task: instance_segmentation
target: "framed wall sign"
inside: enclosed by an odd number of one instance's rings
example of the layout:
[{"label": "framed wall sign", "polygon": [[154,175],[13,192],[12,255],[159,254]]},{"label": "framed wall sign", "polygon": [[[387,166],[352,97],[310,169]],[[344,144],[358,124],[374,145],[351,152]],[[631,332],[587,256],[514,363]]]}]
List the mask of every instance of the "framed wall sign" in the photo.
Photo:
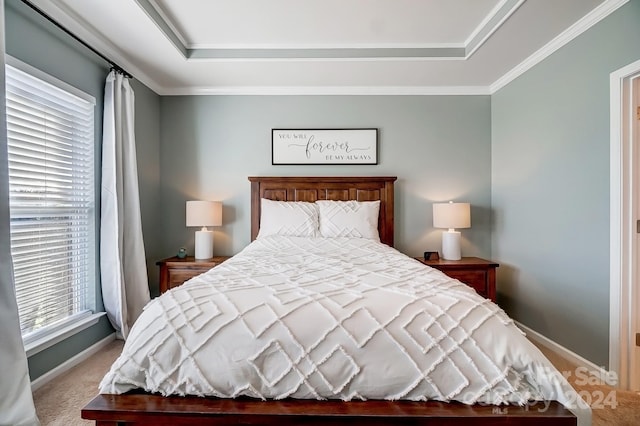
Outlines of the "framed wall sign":
[{"label": "framed wall sign", "polygon": [[378,129],[374,128],[364,129],[272,129],[272,165],[297,165],[364,164],[373,165],[378,164],[377,149],[377,137]]}]

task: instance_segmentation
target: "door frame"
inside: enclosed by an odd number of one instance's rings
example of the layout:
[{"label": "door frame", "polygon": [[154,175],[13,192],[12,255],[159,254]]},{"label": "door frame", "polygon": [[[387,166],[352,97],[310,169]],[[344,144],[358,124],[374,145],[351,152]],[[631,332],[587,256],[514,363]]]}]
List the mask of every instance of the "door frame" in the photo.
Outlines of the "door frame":
[{"label": "door frame", "polygon": [[640,138],[633,130],[634,121],[632,92],[634,79],[640,79],[640,59],[610,74],[610,263],[610,326],[609,349],[609,370],[618,374],[618,386],[624,389],[639,390],[638,351],[635,345],[635,334],[638,330],[634,312],[638,312],[638,298],[640,291],[638,268],[636,260],[640,254],[636,226],[636,221],[640,216],[640,150],[634,146],[634,138]]}]

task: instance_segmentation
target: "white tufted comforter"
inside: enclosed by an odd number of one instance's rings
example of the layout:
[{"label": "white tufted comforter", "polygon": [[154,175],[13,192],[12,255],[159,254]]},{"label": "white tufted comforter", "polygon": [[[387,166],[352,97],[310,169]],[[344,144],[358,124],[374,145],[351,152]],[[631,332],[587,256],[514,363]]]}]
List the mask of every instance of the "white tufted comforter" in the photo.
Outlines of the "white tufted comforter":
[{"label": "white tufted comforter", "polygon": [[309,238],[271,236],[256,240],[230,260],[151,301],[130,332],[122,353],[100,384],[100,393],[122,393],[138,387],[165,395],[184,394],[232,397],[243,395],[266,399],[274,398],[432,400],[498,404],[505,403],[525,404],[531,400],[557,400],[571,408],[582,402],[564,379],[497,305],[483,298],[467,286],[379,242],[355,238]]}]

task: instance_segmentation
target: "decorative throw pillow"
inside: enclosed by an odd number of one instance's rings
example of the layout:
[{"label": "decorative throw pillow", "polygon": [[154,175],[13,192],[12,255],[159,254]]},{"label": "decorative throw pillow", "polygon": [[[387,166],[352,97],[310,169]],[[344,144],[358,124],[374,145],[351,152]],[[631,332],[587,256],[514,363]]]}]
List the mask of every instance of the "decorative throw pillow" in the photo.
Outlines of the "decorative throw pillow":
[{"label": "decorative throw pillow", "polygon": [[260,229],[257,238],[269,235],[299,236],[308,237],[314,237],[318,236],[318,206],[310,202],[296,202],[276,201],[262,198],[261,201],[261,210]]},{"label": "decorative throw pillow", "polygon": [[324,237],[354,237],[372,239],[379,241],[378,224],[378,218],[380,205],[380,201],[369,201],[361,202],[352,200],[350,201],[338,201],[320,200],[316,202],[319,209],[319,227],[320,235]]}]

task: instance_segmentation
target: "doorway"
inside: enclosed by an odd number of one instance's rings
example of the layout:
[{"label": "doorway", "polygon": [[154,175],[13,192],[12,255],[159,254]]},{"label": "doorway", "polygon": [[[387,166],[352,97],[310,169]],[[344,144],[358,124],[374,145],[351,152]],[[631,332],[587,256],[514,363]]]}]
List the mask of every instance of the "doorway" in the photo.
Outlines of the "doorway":
[{"label": "doorway", "polygon": [[609,370],[618,374],[618,384],[622,389],[640,390],[640,348],[636,344],[636,336],[640,331],[639,309],[640,305],[640,60],[611,74],[610,83],[611,99],[611,156],[610,231],[610,323]]}]

